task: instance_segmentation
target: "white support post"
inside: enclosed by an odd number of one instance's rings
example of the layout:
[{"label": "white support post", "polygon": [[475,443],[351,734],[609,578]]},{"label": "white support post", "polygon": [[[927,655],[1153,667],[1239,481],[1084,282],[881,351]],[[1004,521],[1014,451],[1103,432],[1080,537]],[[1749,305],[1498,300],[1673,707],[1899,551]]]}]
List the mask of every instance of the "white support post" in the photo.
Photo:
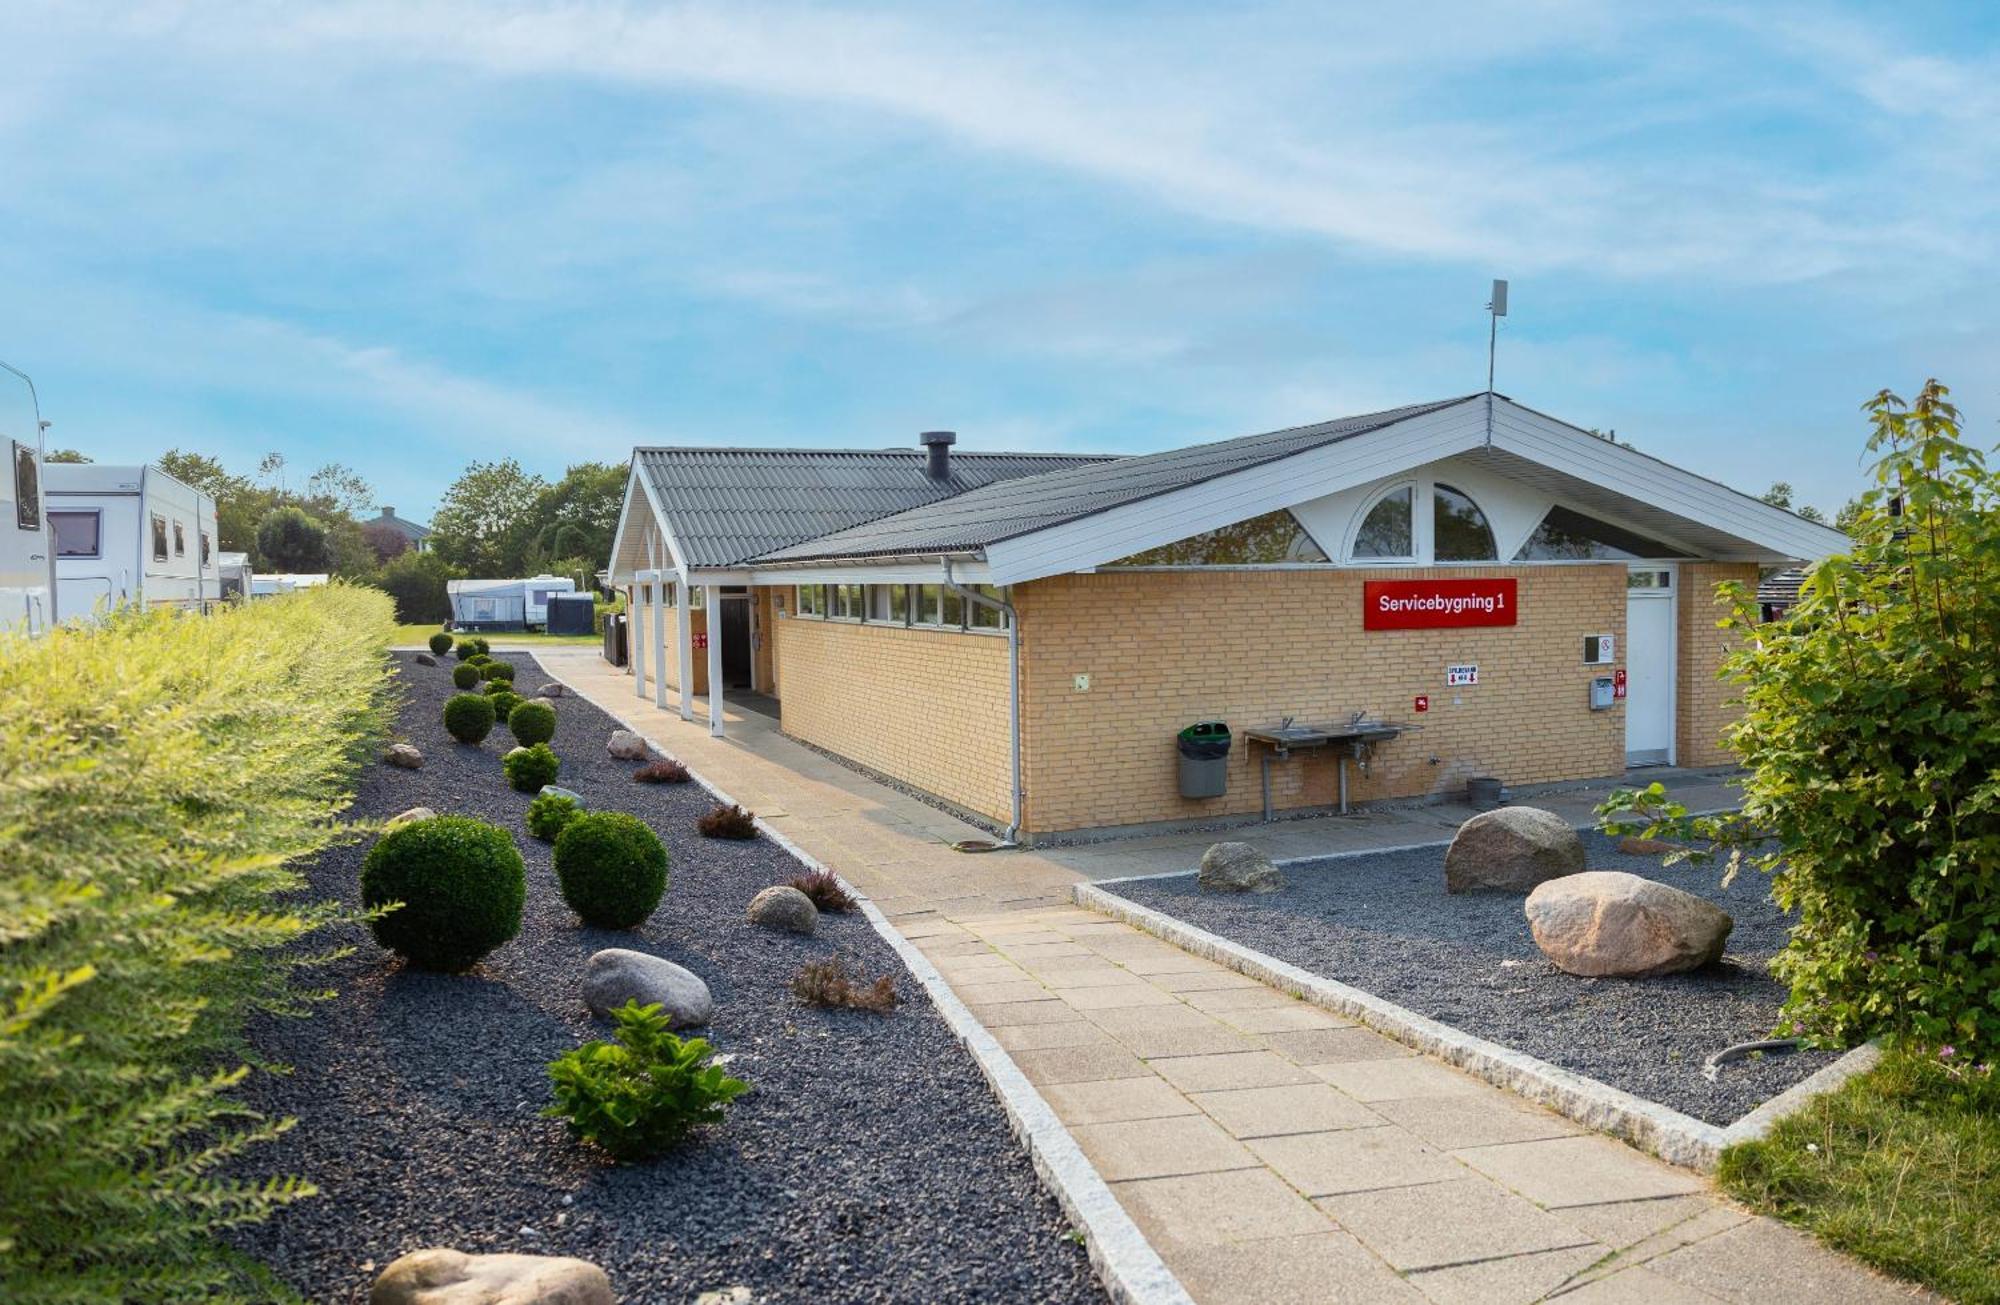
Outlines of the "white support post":
[{"label": "white support post", "polygon": [[[667,705],[667,687],[664,674],[667,663],[665,638],[664,595],[656,592],[656,601],[653,607],[653,629],[654,661],[656,672],[654,701],[658,709],[665,710]],[[656,567],[655,576],[663,574],[663,570]],[[665,561],[663,546],[661,562]]]},{"label": "white support post", "polygon": [[709,719],[711,736],[724,737],[721,632],[721,588],[710,584],[705,587],[705,615],[707,634],[707,662]]},{"label": "white support post", "polygon": [[645,646],[642,633],[637,626],[638,615],[637,600],[647,582],[645,572],[637,572],[634,577],[632,593],[634,602],[626,623],[628,655],[635,681],[635,696],[643,701],[646,695],[645,670]]},{"label": "white support post", "polygon": [[680,691],[680,715],[685,721],[693,722],[692,602],[691,589],[686,574],[682,573],[678,578],[677,587],[679,626],[677,644]]}]

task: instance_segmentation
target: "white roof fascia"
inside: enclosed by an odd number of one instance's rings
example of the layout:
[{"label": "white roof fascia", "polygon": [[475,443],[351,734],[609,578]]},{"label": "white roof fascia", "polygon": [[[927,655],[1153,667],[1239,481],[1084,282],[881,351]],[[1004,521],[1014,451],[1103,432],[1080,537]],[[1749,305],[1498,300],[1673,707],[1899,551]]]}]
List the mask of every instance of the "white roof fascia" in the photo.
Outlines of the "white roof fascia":
[{"label": "white roof fascia", "polygon": [[[773,567],[754,568],[750,573],[750,583],[758,585],[843,584],[943,584],[943,562],[933,559],[903,559],[876,564],[825,562],[785,568]],[[960,583],[971,585],[992,583],[988,567],[984,562],[953,557],[952,562],[953,577]]]},{"label": "white roof fascia", "polygon": [[671,574],[694,586],[746,586],[753,583],[753,572],[746,568],[676,569]]},{"label": "white roof fascia", "polygon": [[1495,406],[1492,446],[1742,539],[1768,553],[1753,552],[1714,560],[1764,561],[1777,559],[1816,560],[1851,548],[1851,541],[1839,530],[1809,521],[1750,496],[1501,398]]},{"label": "white roof fascia", "polygon": [[629,524],[630,490],[632,483],[636,481],[650,509],[654,522],[658,527],[674,562],[673,570],[685,581],[687,569],[681,560],[683,556],[666,517],[645,474],[638,463],[638,453],[634,451],[628,475],[628,486],[614,538],[611,553],[612,583],[616,584],[636,577],[617,573],[616,567],[623,550],[624,534]]},{"label": "white roof fascia", "polygon": [[1487,437],[1483,404],[1459,403],[1299,453],[1123,505],[986,547],[990,583],[1008,585],[1103,565],[1133,554],[1361,485],[1481,446]]},{"label": "white roof fascia", "polygon": [[639,476],[636,451],[628,465],[628,478],[626,490],[621,497],[621,511],[614,533],[607,572],[608,578],[613,585],[636,578],[630,574],[621,574],[618,570],[618,563],[623,551],[623,542],[632,503],[634,477]]}]

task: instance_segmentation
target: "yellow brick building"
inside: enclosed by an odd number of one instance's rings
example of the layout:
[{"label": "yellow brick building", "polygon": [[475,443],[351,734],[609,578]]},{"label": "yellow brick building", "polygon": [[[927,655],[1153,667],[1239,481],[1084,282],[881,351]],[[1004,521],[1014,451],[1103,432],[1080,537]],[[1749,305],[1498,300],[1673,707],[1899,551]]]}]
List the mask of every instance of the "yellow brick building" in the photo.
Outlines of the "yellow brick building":
[{"label": "yellow brick building", "polygon": [[[1720,764],[1732,702],[1716,671],[1728,649],[1715,587],[1726,580],[1754,585],[1761,566],[1819,558],[1845,546],[1838,533],[1489,393],[1129,459],[958,453],[943,432],[906,451],[638,449],[611,569],[633,598],[629,640],[636,693],[704,711],[719,732],[725,693],[777,713],[786,733],[1023,836],[1324,807],[1340,802],[1456,794],[1477,777],[1515,784],[1615,775],[1635,764]],[[1232,737],[1226,758],[1184,767],[1176,734],[1196,722],[1224,725]]]}]

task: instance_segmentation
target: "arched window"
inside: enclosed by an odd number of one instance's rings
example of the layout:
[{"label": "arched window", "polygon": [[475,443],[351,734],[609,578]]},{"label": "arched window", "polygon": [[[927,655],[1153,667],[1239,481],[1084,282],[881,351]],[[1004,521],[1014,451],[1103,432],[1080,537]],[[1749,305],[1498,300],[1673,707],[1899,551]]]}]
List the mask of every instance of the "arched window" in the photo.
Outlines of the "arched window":
[{"label": "arched window", "polygon": [[1436,562],[1476,562],[1497,560],[1497,551],[1493,535],[1484,513],[1469,496],[1454,487],[1439,483],[1434,486],[1434,538],[1433,557]]},{"label": "arched window", "polygon": [[1415,555],[1414,522],[1413,509],[1415,485],[1405,484],[1386,491],[1366,513],[1354,538],[1350,554],[1355,559],[1412,559]]}]

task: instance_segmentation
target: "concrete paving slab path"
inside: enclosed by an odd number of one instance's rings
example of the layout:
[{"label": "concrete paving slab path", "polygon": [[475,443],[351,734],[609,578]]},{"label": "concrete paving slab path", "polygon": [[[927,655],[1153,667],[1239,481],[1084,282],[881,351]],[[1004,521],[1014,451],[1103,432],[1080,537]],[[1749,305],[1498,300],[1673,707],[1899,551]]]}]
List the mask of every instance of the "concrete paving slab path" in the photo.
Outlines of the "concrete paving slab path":
[{"label": "concrete paving slab path", "polygon": [[[1156,831],[1135,839],[971,855],[950,846],[984,832],[787,738],[767,715],[729,708],[724,738],[710,736],[703,702],[692,724],[634,694],[632,679],[587,648],[535,649],[548,673],[633,728],[867,894],[1015,1061],[1187,1293],[1201,1305],[1280,1301],[1529,1302],[1863,1302],[1935,1298],[1866,1270],[1783,1226],[1732,1207],[1705,1182],[1339,1018],[1071,903],[1070,888],[1082,880],[1192,870],[1214,832]],[[1446,806],[1384,809],[1230,831],[1277,856],[1319,855],[1442,840],[1471,811]],[[1537,795],[1535,802],[1581,823],[1606,785]],[[1726,804],[1728,785],[1718,778],[1692,790],[1693,806]]]}]

